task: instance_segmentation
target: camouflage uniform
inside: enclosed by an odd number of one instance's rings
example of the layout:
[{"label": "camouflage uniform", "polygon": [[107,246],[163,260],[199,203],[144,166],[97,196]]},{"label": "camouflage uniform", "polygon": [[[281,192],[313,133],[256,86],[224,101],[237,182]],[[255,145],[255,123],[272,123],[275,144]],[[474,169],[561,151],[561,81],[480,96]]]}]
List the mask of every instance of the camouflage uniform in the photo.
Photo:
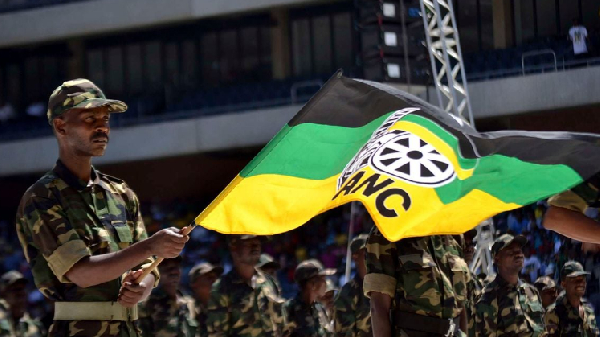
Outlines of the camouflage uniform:
[{"label": "camouflage uniform", "polygon": [[[580,317],[579,308],[574,308],[568,300],[566,292],[562,292],[558,297],[555,303],[548,307],[545,317],[546,328],[550,336],[581,337],[593,337],[600,336],[600,331],[596,322],[594,310],[590,304],[583,298],[580,299],[583,317]],[[589,273],[584,271],[582,265],[574,261],[570,261],[566,263],[561,271],[561,279],[572,276],[588,275]]]},{"label": "camouflage uniform", "polygon": [[[393,243],[384,238],[377,228],[373,228],[366,245],[367,253],[367,274],[364,279],[364,293],[368,296],[371,291],[387,294],[393,299],[392,316],[394,336],[438,336],[446,334],[451,325],[450,320],[457,326],[455,331],[458,331],[459,317],[466,299],[468,268],[465,261],[460,257],[461,247],[451,235],[446,235],[404,239]],[[456,332],[453,336],[465,336],[463,332]]]},{"label": "camouflage uniform", "polygon": [[[544,336],[544,331],[543,317],[544,313],[537,289],[533,286],[520,280],[517,285],[509,284],[499,274],[492,281],[484,287],[482,296],[476,305],[476,336],[486,337],[515,336]],[[522,245],[526,244],[526,239],[522,236],[513,237],[512,235],[506,234],[496,239],[492,249],[493,256],[515,241]]]},{"label": "camouflage uniform", "polygon": [[[286,314],[286,325],[284,331],[284,336],[289,337],[310,337],[333,336],[332,328],[324,306],[317,301],[310,304],[306,303],[302,298],[302,288],[297,296],[285,303],[284,311]],[[316,276],[329,276],[335,274],[335,269],[324,269],[320,262],[311,258],[299,264],[296,269],[294,275],[294,279],[300,286],[307,281]]]},{"label": "camouflage uniform", "polygon": [[361,337],[372,336],[370,308],[370,299],[364,295],[362,280],[356,277],[344,285],[335,300],[335,311],[334,315],[335,329],[336,336],[340,337],[345,336],[349,337],[352,336]]},{"label": "camouflage uniform", "polygon": [[214,283],[208,305],[208,314],[206,320],[206,324],[209,336],[235,336],[244,337],[267,336],[281,336],[284,324],[283,305],[283,300],[275,295],[276,290],[274,280],[257,269],[249,285],[234,269]]},{"label": "camouflage uniform", "polygon": [[[354,279],[345,284],[335,299],[334,304],[334,323],[336,336],[343,337],[363,337],[372,336],[370,305],[370,299],[364,295],[363,286],[363,281],[357,273]],[[360,249],[364,249],[368,236],[363,234],[355,238],[351,243],[351,250],[352,254],[358,253]]]},{"label": "camouflage uniform", "polygon": [[8,305],[4,300],[0,300],[0,337],[40,337],[45,336],[43,327],[39,321],[31,318],[27,312],[20,319],[17,326],[13,326],[13,320],[10,313],[10,309]]},{"label": "camouflage uniform", "polygon": [[[91,184],[80,180],[59,160],[54,168],[29,188],[23,197],[17,213],[17,232],[27,260],[31,267],[36,286],[47,298],[57,301],[90,302],[103,301],[117,301],[122,277],[102,284],[82,289],[67,279],[65,275],[74,264],[84,257],[115,252],[147,237],[137,197],[124,181],[104,174],[92,168]],[[54,321],[49,333],[50,336],[76,336],[81,335],[112,336],[136,336],[139,330],[136,321],[62,321]],[[144,263],[151,263],[153,259],[147,259]],[[158,282],[158,273],[153,271],[156,277]]]},{"label": "camouflage uniform", "polygon": [[140,325],[144,336],[153,337],[193,337],[196,335],[197,323],[194,318],[195,314],[195,304],[193,299],[180,293],[176,298],[172,298],[163,290],[160,287],[155,289],[145,302],[140,303]]},{"label": "camouflage uniform", "polygon": [[208,311],[208,306],[196,300],[195,303],[195,317],[197,325],[197,330],[196,336],[201,337],[208,337],[207,323]]},{"label": "camouflage uniform", "polygon": [[469,272],[469,277],[467,283],[467,300],[465,304],[465,309],[467,314],[468,326],[468,333],[469,337],[472,337],[476,335],[476,304],[479,300],[481,298],[484,286],[483,281],[471,272]]},{"label": "camouflage uniform", "polygon": [[[264,272],[263,268],[273,268],[278,271],[281,267],[279,263],[275,261],[271,255],[265,253],[261,254],[260,259],[257,265],[258,269]],[[276,288],[276,295],[278,296],[282,296],[282,293],[281,286],[278,279],[276,275],[271,275],[274,282],[275,282]]]}]

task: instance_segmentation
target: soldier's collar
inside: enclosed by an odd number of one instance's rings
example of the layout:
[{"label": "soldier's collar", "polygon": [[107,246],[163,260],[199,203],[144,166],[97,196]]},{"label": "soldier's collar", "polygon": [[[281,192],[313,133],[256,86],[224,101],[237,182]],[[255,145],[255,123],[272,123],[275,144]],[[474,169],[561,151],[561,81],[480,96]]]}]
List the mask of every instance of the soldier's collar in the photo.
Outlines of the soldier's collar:
[{"label": "soldier's collar", "polygon": [[232,283],[237,284],[246,284],[254,288],[256,284],[265,282],[263,274],[259,270],[255,268],[254,273],[253,280],[257,281],[256,282],[252,282],[252,281],[249,283],[240,276],[237,272],[235,268],[232,268],[231,273],[232,279]]},{"label": "soldier's collar", "polygon": [[[79,191],[80,191],[86,188],[89,182],[85,182],[80,179],[68,169],[60,159],[58,159],[54,168],[53,171],[70,186],[74,188]],[[97,172],[93,166],[91,168],[91,179],[94,184],[98,184],[100,181],[99,176]]]}]

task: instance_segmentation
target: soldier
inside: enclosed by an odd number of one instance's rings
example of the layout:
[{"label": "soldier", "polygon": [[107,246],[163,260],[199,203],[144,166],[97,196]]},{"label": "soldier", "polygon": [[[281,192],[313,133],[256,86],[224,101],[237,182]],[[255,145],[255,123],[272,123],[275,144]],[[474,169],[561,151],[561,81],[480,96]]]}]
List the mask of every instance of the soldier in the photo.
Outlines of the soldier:
[{"label": "soldier", "polygon": [[482,296],[476,305],[476,335],[484,337],[517,336],[544,336],[543,310],[536,287],[519,280],[519,273],[523,267],[524,259],[522,248],[527,242],[526,238],[520,235],[515,237],[505,234],[496,239],[492,247],[492,253],[498,272],[494,280],[485,286]]},{"label": "soldier", "polygon": [[367,273],[367,269],[365,261],[366,250],[367,234],[363,234],[353,239],[350,246],[353,260],[356,267],[356,273],[354,279],[345,284],[336,298],[334,302],[334,322],[336,336],[355,336],[359,337],[368,336],[372,336],[370,306],[370,299],[364,295],[363,286],[363,279]]},{"label": "soldier", "polygon": [[48,120],[58,141],[59,159],[54,167],[25,192],[17,212],[17,233],[26,258],[31,267],[36,286],[48,298],[55,301],[54,320],[49,336],[137,336],[139,332],[137,318],[137,303],[147,297],[159,278],[156,270],[138,283],[132,282],[142,274],[141,265],[152,262],[151,255],[168,258],[178,256],[188,238],[174,228],[161,230],[148,239],[141,215],[137,196],[124,181],[99,172],[91,164],[92,157],[103,155],[108,144],[110,132],[109,121],[111,113],[123,112],[128,108],[123,102],[107,99],[98,87],[85,78],[64,82],[51,95],[48,104]]},{"label": "soldier", "polygon": [[547,201],[550,206],[545,214],[542,225],[546,228],[582,242],[587,242],[600,244],[600,231],[598,231],[598,219],[593,219],[588,217],[584,214],[588,207],[600,208],[600,173],[597,174],[585,182],[578,185],[573,188],[553,197]]},{"label": "soldier", "polygon": [[546,328],[550,336],[583,337],[599,336],[600,334],[595,317],[594,311],[590,304],[583,297],[586,290],[586,275],[591,274],[584,271],[581,264],[574,261],[568,261],[563,267],[561,271],[561,284],[565,291],[558,296],[555,303],[548,307],[545,318]]},{"label": "soldier", "polygon": [[282,296],[281,286],[277,276],[277,272],[280,268],[280,264],[274,260],[272,256],[268,254],[264,253],[261,256],[257,265],[257,268],[263,272],[271,276],[274,281],[276,285],[276,292],[277,296]]},{"label": "soldier", "polygon": [[208,303],[208,313],[206,321],[209,336],[237,336],[241,337],[268,336],[281,336],[284,324],[283,300],[276,295],[276,286],[272,278],[256,268],[261,252],[261,239],[254,235],[229,235],[229,250],[231,254],[233,265],[233,269],[214,283]]},{"label": "soldier", "polygon": [[335,275],[335,269],[324,269],[321,263],[314,259],[309,259],[299,264],[294,273],[294,279],[300,289],[296,297],[290,300],[285,303],[285,311],[287,315],[286,324],[284,334],[286,337],[317,336],[333,336],[333,332],[325,309],[317,300],[324,295],[326,288],[326,276]]},{"label": "soldier", "polygon": [[538,290],[544,310],[546,310],[549,306],[555,302],[558,295],[558,292],[555,281],[549,276],[541,276],[535,281],[534,285]]},{"label": "soldier", "polygon": [[[475,336],[476,327],[475,326],[476,316],[475,309],[475,305],[481,296],[484,285],[482,280],[480,279],[469,269],[469,276],[467,280],[467,299],[465,303],[465,306],[468,323],[468,336]],[[473,263],[475,248],[475,244],[474,239],[477,233],[476,229],[464,233],[464,247],[463,251],[465,263],[469,266]]]},{"label": "soldier", "polygon": [[197,336],[202,337],[208,337],[208,331],[206,327],[207,309],[208,302],[212,286],[223,273],[223,268],[219,266],[214,266],[209,263],[201,263],[190,269],[189,276],[190,285],[195,301],[195,318],[198,325]]},{"label": "soldier", "polygon": [[467,328],[466,315],[464,311],[464,303],[466,299],[466,278],[469,271],[464,260],[460,257],[461,247],[451,235],[446,235],[404,239],[398,242],[389,242],[375,226],[369,236],[366,246],[367,273],[363,281],[364,293],[371,298],[371,321],[374,336],[463,336]]},{"label": "soldier", "polygon": [[28,299],[26,288],[28,282],[24,276],[18,271],[10,271],[2,275],[0,282],[0,337],[40,337],[45,336],[45,332],[41,323],[37,320],[32,318],[27,311]]},{"label": "soldier", "polygon": [[158,287],[154,289],[146,301],[140,303],[140,325],[142,330],[143,336],[150,337],[193,337],[196,335],[197,323],[194,318],[195,314],[194,301],[191,297],[183,295],[179,289],[181,270],[180,266],[181,262],[181,257],[180,256],[170,259],[165,259],[158,267],[161,278]]}]

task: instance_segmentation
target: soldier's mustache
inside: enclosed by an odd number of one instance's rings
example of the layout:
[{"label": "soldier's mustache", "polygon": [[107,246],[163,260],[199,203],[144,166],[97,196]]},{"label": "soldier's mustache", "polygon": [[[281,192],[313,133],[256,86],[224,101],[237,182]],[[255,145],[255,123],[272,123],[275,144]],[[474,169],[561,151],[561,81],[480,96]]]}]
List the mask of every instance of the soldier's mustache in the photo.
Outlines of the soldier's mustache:
[{"label": "soldier's mustache", "polygon": [[95,133],[92,137],[91,141],[100,140],[106,139],[107,144],[109,141],[109,136],[105,133]]}]

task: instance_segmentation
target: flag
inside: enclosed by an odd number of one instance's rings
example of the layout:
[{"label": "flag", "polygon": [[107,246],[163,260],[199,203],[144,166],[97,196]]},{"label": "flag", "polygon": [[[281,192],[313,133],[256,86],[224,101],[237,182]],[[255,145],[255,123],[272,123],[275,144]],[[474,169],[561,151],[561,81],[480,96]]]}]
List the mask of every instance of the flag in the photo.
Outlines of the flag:
[{"label": "flag", "polygon": [[195,220],[196,224],[222,233],[268,235],[286,232],[302,225],[318,214],[351,201],[361,201],[384,236],[391,241],[420,236],[463,233],[493,215],[523,206],[573,187],[594,175],[600,168],[600,135],[559,132],[495,132],[479,133],[463,121],[411,95],[379,83],[345,78],[338,72],[321,89],[233,180],[225,189]]}]

